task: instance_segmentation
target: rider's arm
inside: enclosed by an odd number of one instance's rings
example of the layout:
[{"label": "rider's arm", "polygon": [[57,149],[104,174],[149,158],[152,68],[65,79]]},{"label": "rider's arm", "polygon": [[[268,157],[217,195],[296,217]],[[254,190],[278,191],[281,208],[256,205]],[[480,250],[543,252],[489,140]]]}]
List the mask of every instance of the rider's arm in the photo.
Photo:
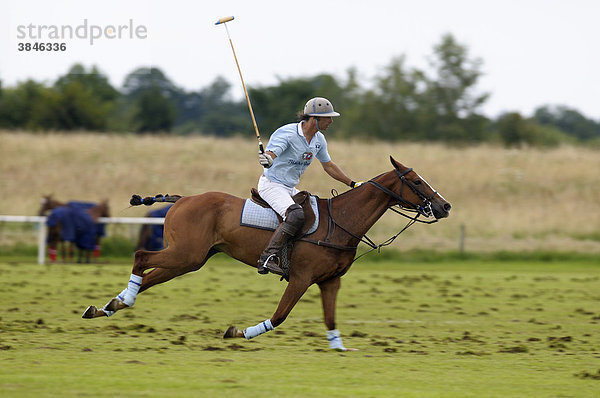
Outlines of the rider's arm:
[{"label": "rider's arm", "polygon": [[327,162],[321,162],[321,164],[326,173],[330,175],[333,178],[345,184],[346,185],[350,186],[352,180],[332,161]]}]

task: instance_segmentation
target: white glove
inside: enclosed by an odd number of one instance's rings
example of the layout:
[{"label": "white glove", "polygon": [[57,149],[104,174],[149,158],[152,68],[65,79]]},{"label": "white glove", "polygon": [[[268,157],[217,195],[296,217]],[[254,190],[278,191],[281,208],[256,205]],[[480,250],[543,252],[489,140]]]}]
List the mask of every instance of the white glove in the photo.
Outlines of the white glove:
[{"label": "white glove", "polygon": [[365,181],[361,181],[355,182],[356,181],[351,181],[350,187],[352,188],[356,188],[365,183],[363,182]]},{"label": "white glove", "polygon": [[268,168],[272,166],[273,163],[273,159],[269,154],[265,153],[260,153],[259,151],[259,162],[264,168]]}]

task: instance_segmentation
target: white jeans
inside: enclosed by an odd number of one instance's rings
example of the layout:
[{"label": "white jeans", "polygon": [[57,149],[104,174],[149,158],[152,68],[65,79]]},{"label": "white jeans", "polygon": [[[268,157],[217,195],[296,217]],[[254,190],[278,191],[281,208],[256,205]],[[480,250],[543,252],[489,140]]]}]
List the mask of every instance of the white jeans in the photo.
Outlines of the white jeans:
[{"label": "white jeans", "polygon": [[264,176],[261,176],[258,182],[258,191],[261,197],[279,214],[285,219],[286,210],[295,203],[291,197],[300,191],[294,187],[290,188],[282,184],[273,182]]}]

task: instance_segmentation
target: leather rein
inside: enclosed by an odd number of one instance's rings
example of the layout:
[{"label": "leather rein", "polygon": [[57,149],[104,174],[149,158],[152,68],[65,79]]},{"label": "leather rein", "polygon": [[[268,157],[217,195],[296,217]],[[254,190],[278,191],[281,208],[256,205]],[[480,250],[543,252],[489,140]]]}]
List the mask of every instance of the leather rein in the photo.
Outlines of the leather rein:
[{"label": "leather rein", "polygon": [[[395,170],[401,182],[400,191],[400,195],[373,180],[366,181],[379,189],[397,201],[397,205],[404,211],[416,213],[412,216],[404,213],[400,210],[393,208],[396,204],[392,204],[387,208],[409,219],[407,223],[399,232],[380,244],[376,244],[369,238],[365,235],[361,238],[342,226],[333,218],[331,198],[327,199],[328,215],[328,232],[325,240],[315,240],[304,238],[298,239],[318,245],[345,251],[355,251],[358,245],[354,246],[346,246],[333,243],[329,240],[337,227],[356,239],[372,248],[353,260],[353,262],[368,253],[374,250],[380,251],[381,248],[389,245],[402,233],[416,222],[431,224],[437,222],[437,219],[430,221],[418,220],[419,216],[429,217],[433,215],[431,204],[431,199],[438,193],[435,191],[428,197],[419,190],[415,184],[405,178],[406,174],[410,173],[414,169],[410,168],[403,172]],[[403,182],[423,201],[423,205],[416,204],[404,199],[401,195]]]}]

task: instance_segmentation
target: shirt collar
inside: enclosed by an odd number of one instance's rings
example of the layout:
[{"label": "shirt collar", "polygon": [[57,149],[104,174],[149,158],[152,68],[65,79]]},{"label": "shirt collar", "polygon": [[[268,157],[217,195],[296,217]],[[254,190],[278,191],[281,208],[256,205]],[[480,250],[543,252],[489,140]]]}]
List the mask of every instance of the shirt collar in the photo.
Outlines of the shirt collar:
[{"label": "shirt collar", "polygon": [[302,125],[304,121],[300,121],[297,125],[297,134],[302,137],[304,137],[303,131],[302,129]]}]

